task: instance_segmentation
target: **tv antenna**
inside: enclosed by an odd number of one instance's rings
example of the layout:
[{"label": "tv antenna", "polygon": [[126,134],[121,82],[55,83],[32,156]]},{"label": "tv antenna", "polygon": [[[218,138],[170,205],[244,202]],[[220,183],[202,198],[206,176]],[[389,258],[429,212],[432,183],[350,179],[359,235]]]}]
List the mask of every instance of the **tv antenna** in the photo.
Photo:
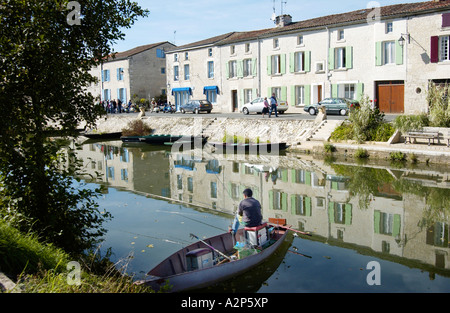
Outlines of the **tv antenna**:
[{"label": "tv antenna", "polygon": [[276,14],[275,1],[277,0],[273,0],[273,13],[270,19],[275,22],[276,18]]},{"label": "tv antenna", "polygon": [[283,1],[281,0],[281,15],[283,15],[283,3],[284,5],[285,7],[287,3],[287,1]]}]

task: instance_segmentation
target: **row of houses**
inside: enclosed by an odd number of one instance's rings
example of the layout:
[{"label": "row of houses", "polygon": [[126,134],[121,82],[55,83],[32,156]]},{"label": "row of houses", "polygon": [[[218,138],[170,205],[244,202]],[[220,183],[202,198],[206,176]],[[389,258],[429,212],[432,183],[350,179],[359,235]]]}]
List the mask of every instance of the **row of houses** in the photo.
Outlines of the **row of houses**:
[{"label": "row of houses", "polygon": [[[243,32],[232,32],[178,47],[167,42],[137,48],[117,55],[115,60],[105,63],[100,71],[117,73],[118,82],[106,81],[103,74],[101,93],[103,98],[112,97],[111,92],[117,91],[116,98],[125,97],[129,99],[134,93],[146,99],[162,94],[178,107],[190,99],[207,99],[212,102],[215,111],[228,112],[239,112],[245,104],[258,97],[269,97],[274,92],[280,101],[286,101],[290,107],[288,113],[302,113],[304,106],[329,97],[344,97],[358,100],[365,94],[385,113],[400,113],[411,114],[428,111],[426,96],[429,82],[441,84],[450,82],[450,0],[435,0],[417,3],[409,3],[371,8],[295,22],[290,15],[277,16],[275,28]],[[119,81],[121,71],[125,72],[123,80]],[[144,79],[144,71],[149,78]],[[127,78],[130,84],[126,87]]]}]

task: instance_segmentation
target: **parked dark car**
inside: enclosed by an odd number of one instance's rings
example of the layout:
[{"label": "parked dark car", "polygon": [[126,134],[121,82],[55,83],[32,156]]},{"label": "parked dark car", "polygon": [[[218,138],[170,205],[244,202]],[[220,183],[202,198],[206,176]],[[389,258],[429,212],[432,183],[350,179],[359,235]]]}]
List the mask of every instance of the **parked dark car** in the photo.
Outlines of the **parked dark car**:
[{"label": "parked dark car", "polygon": [[311,115],[316,115],[319,111],[319,107],[326,107],[326,114],[332,114],[347,115],[350,110],[355,107],[358,107],[359,105],[358,101],[350,99],[342,98],[326,98],[318,103],[310,105],[304,107],[304,111],[308,112]]},{"label": "parked dark car", "polygon": [[207,100],[191,100],[186,103],[187,104],[181,105],[180,109],[181,113],[192,112],[195,114],[197,114],[203,111],[206,111],[207,113],[211,113],[212,108],[212,104]]}]

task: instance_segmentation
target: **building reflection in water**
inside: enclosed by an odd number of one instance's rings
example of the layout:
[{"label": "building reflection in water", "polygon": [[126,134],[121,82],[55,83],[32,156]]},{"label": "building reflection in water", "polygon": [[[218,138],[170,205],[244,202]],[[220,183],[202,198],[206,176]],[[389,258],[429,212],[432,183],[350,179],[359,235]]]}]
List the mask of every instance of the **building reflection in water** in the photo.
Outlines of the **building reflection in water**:
[{"label": "building reflection in water", "polygon": [[90,175],[103,174],[99,182],[109,186],[198,207],[211,209],[228,214],[235,212],[242,198],[242,191],[246,188],[253,188],[255,198],[261,202],[264,217],[285,218],[293,228],[314,233],[313,240],[321,240],[330,244],[354,249],[363,254],[371,254],[415,267],[419,267],[450,277],[449,243],[450,181],[449,173],[427,167],[422,169],[403,169],[384,167],[377,168],[361,165],[327,162],[303,155],[270,156],[209,154],[189,151],[172,153],[169,147],[155,147],[150,145],[126,147],[120,142],[114,142],[84,144],[77,154],[83,160],[86,173]]}]

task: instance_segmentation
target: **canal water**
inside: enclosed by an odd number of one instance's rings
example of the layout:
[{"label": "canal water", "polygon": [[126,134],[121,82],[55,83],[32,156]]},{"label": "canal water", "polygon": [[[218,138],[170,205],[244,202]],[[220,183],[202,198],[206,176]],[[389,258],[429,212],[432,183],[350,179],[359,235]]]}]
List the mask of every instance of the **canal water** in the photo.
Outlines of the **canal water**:
[{"label": "canal water", "polygon": [[147,272],[172,253],[195,241],[190,234],[205,238],[225,232],[232,221],[232,215],[242,199],[242,190],[250,187],[262,205],[264,218],[284,218],[294,229],[310,232],[312,236],[291,236],[273,257],[258,267],[227,282],[201,290],[199,292],[250,292],[273,293],[322,292],[450,292],[450,253],[449,232],[450,200],[450,171],[440,168],[423,165],[405,166],[399,164],[369,165],[352,161],[320,160],[315,157],[290,153],[270,153],[259,155],[217,153],[209,149],[181,150],[168,146],[135,145],[127,146],[119,141],[97,142],[86,141],[76,153],[83,160],[84,178],[91,187],[103,186],[103,193],[99,200],[100,207],[113,215],[113,219],[105,225],[108,230],[100,249],[104,254],[110,247],[113,261],[136,279],[142,279]]}]

